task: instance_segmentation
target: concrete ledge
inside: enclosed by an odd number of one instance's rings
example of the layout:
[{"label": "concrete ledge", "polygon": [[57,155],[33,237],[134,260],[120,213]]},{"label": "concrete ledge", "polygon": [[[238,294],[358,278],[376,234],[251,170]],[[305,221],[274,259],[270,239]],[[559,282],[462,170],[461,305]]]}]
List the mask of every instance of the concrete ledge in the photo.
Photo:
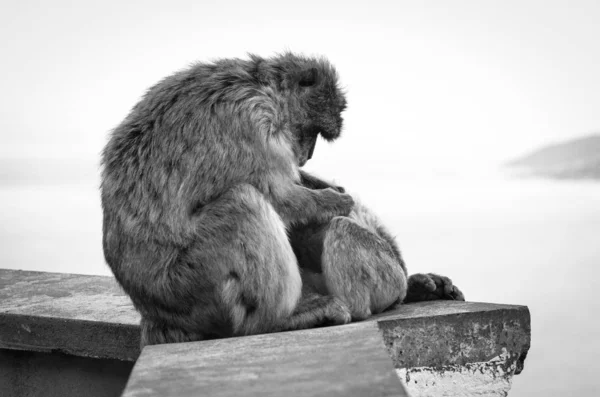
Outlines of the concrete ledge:
[{"label": "concrete ledge", "polygon": [[469,395],[505,396],[511,388],[512,375],[521,373],[530,344],[530,315],[527,307],[481,303],[436,301],[405,305],[393,312],[385,313],[374,318],[383,333],[383,339],[400,377],[412,396],[446,396]]},{"label": "concrete ledge", "polygon": [[529,313],[526,307],[480,303],[436,301],[405,305],[394,311],[379,315],[368,321],[342,326],[193,343],[152,346],[145,349],[135,366],[123,396],[142,396],[195,395],[198,390],[217,396],[237,396],[242,389],[247,396],[262,395],[331,395],[364,396],[404,395],[405,391],[389,379],[389,368],[385,364],[391,356],[398,378],[412,396],[505,396],[510,389],[512,376],[521,371],[530,343]]},{"label": "concrete ledge", "polygon": [[121,290],[114,279],[109,277],[23,271],[0,269],[0,348],[44,352],[53,352],[58,351],[77,356],[115,359],[133,361],[139,356],[139,325],[140,317],[133,307],[131,301]]},{"label": "concrete ledge", "polygon": [[[363,325],[376,326],[400,379],[413,396],[469,395],[466,390],[477,390],[478,395],[505,395],[509,389],[512,376],[520,372],[530,344],[530,319],[527,307],[470,302],[436,301],[402,305],[398,309],[375,316],[363,323],[291,333],[300,336],[305,332],[336,333],[341,329]],[[5,270],[0,269],[0,349],[46,352],[61,352],[75,356],[134,361],[139,355],[139,316],[126,295],[122,292],[113,278],[107,277]],[[281,345],[285,341],[284,333],[264,336]],[[234,339],[218,341],[224,347]],[[215,342],[198,342],[202,344]]]}]

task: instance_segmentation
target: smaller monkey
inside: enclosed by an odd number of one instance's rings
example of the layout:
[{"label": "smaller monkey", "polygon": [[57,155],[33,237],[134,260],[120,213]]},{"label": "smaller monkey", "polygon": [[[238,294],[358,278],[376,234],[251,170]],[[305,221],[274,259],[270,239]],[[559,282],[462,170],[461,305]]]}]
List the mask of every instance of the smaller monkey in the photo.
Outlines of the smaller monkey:
[{"label": "smaller monkey", "polygon": [[[424,274],[414,274],[408,277],[407,270],[396,241],[378,218],[354,197],[355,204],[349,215],[334,217],[330,222],[312,223],[295,227],[290,234],[291,243],[303,273],[304,288],[309,291],[315,291],[321,294],[337,297],[349,307],[353,321],[362,320],[402,303],[406,303],[440,299],[464,301],[464,296],[449,278],[432,273]],[[302,175],[301,181],[308,187],[314,189],[334,188],[341,192],[343,188],[331,185],[313,176]]]}]

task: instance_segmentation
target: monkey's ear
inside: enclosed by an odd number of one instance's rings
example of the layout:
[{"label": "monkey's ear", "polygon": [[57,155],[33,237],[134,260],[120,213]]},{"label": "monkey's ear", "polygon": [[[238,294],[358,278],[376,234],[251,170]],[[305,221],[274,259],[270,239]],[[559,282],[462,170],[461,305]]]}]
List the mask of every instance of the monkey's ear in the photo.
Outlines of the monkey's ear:
[{"label": "monkey's ear", "polygon": [[299,78],[299,83],[298,81],[299,86],[304,87],[309,87],[314,85],[317,83],[318,73],[317,69],[313,67],[306,69],[301,72]]}]

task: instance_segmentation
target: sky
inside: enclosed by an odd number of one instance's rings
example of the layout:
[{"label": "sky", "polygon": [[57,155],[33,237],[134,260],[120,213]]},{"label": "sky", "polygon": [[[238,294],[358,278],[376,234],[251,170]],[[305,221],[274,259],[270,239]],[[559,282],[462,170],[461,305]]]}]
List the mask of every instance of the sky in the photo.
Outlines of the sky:
[{"label": "sky", "polygon": [[194,62],[226,57],[243,57],[249,52],[267,56],[286,50],[328,57],[338,70],[349,97],[343,137],[333,144],[319,143],[308,168],[338,179],[359,178],[416,175],[454,175],[467,168],[470,172],[487,169],[544,144],[600,131],[600,1],[374,1],[364,2],[332,1],[305,1],[286,4],[280,1],[127,1],[54,1],[4,2],[0,16],[0,88],[0,132],[2,140],[0,158],[39,157],[97,159],[111,129],[117,125],[149,86],[171,73]]}]

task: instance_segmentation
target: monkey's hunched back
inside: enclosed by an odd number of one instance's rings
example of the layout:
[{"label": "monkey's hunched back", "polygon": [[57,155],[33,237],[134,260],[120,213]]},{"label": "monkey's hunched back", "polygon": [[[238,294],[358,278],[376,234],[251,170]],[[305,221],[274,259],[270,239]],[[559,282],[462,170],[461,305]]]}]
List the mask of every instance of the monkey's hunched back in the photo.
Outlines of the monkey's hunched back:
[{"label": "monkey's hunched back", "polygon": [[164,343],[262,332],[311,326],[323,321],[347,322],[347,309],[334,299],[324,297],[299,305],[301,284],[296,261],[286,236],[286,226],[318,219],[324,221],[350,212],[353,199],[330,189],[315,191],[299,186],[299,168],[311,156],[317,134],[331,141],[340,135],[345,100],[337,85],[336,72],[326,60],[301,57],[290,53],[267,59],[251,56],[249,60],[230,59],[198,64],[164,79],[150,89],[113,133],[103,153],[102,193],[104,255],[115,276],[142,315],[143,343]]}]

